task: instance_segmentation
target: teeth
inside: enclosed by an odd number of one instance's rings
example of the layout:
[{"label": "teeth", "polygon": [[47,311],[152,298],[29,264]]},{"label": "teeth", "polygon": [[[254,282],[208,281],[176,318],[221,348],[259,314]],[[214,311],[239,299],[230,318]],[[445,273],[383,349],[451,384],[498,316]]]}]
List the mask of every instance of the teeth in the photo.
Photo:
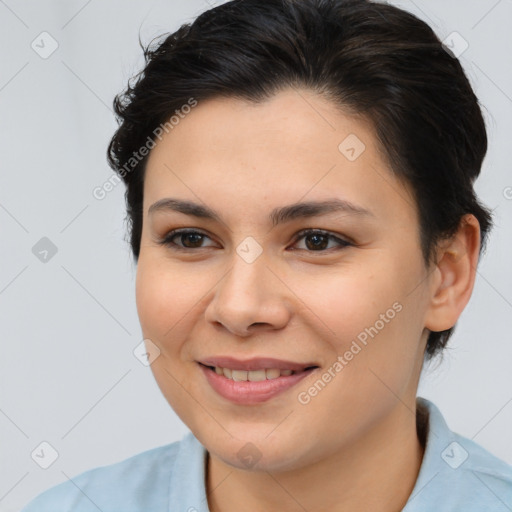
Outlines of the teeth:
[{"label": "teeth", "polygon": [[235,381],[247,381],[248,373],[247,371],[239,370],[232,370],[232,379]]},{"label": "teeth", "polygon": [[267,379],[266,372],[265,368],[260,370],[248,371],[247,374],[248,374],[248,378],[247,380],[256,382],[257,381],[263,381]]},{"label": "teeth", "polygon": [[236,381],[250,381],[254,382],[273,379],[283,376],[288,376],[295,372],[291,370],[282,370],[274,368],[270,369],[264,369],[248,371],[242,370],[234,370],[226,368],[215,367],[215,372],[219,375],[223,375],[227,378]]},{"label": "teeth", "polygon": [[266,370],[267,379],[273,379],[279,377],[281,373],[281,370],[279,369],[270,369]]}]

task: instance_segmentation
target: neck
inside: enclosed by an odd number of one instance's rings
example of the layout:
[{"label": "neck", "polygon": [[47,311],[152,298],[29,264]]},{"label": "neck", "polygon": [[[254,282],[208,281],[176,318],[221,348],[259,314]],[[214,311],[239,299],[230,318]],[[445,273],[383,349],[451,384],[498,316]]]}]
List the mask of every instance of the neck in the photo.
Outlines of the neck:
[{"label": "neck", "polygon": [[292,512],[303,512],[309,510],[340,512],[344,511],[357,512],[375,509],[384,512],[396,512],[404,507],[412,491],[418,475],[424,452],[424,431],[416,421],[416,407],[414,402],[410,410],[400,402],[386,418],[356,441],[334,453],[330,457],[292,471],[271,473],[267,471],[257,472],[238,469],[224,463],[216,457],[208,455],[206,481],[209,511],[214,512],[230,512],[238,510],[250,510],[254,512],[273,510],[286,510]]}]

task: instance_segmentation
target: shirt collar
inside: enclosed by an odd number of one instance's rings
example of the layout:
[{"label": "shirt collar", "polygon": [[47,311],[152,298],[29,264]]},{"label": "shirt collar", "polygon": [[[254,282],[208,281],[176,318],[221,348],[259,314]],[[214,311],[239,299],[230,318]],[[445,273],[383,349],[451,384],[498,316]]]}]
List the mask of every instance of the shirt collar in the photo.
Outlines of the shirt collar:
[{"label": "shirt collar", "polygon": [[[417,419],[418,423],[422,414],[425,419],[425,440],[424,453],[418,476],[415,485],[407,502],[404,512],[410,508],[420,494],[427,488],[430,483],[443,468],[447,463],[442,457],[443,451],[448,450],[445,455],[450,456],[453,451],[453,445],[450,450],[451,443],[455,442],[455,434],[451,432],[440,411],[433,403],[421,397],[417,397],[416,401]],[[460,455],[453,453],[453,458]],[[448,456],[446,460],[450,460]]]},{"label": "shirt collar", "polygon": [[206,471],[207,451],[192,432],[187,433],[179,444],[179,451],[176,455],[171,473],[170,481],[169,502],[169,512],[175,512],[177,503],[182,511],[186,512],[209,512],[205,489],[206,489]]}]

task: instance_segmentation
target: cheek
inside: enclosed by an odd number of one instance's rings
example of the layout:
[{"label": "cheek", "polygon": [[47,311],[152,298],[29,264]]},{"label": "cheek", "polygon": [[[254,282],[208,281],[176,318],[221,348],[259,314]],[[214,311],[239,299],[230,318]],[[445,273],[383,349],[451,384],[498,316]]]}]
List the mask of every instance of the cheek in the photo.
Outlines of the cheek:
[{"label": "cheek", "polygon": [[404,271],[403,263],[382,256],[378,265],[371,266],[351,267],[350,272],[341,271],[322,280],[316,276],[302,283],[301,296],[307,298],[304,302],[319,315],[318,328],[327,333],[325,340],[329,340],[332,363],[341,355],[344,359],[343,378],[337,380],[340,385],[348,379],[351,387],[356,383],[360,390],[373,384],[380,385],[372,370],[393,388],[399,390],[408,379],[417,357],[418,343],[422,332],[421,311],[418,296],[411,291],[418,282],[420,271],[411,265]]},{"label": "cheek", "polygon": [[417,338],[415,330],[415,320],[410,320],[408,303],[404,298],[403,288],[390,274],[376,273],[365,276],[353,274],[328,285],[323,290],[330,299],[317,303],[324,305],[318,314],[332,332],[324,338],[330,345],[329,355],[323,373],[319,377],[325,384],[315,382],[308,388],[301,388],[300,404],[308,402],[304,409],[309,421],[322,426],[327,437],[337,438],[342,430],[348,437],[371,425],[396,405],[398,397],[407,397],[411,383],[411,377],[417,356]]},{"label": "cheek", "polygon": [[394,319],[396,315],[396,306],[393,310],[394,303],[400,299],[400,286],[391,276],[389,270],[366,266],[359,266],[359,268],[332,270],[324,270],[323,275],[312,275],[309,279],[300,278],[299,296],[303,299],[305,305],[310,307],[318,316],[324,326],[322,332],[328,330],[328,334],[334,338],[333,347],[340,353],[348,349],[350,342],[358,337],[364,339],[365,329],[369,328],[377,322],[379,330],[383,330],[381,315],[385,315],[383,320]]},{"label": "cheek", "polygon": [[136,302],[139,319],[144,335],[164,346],[168,341],[176,338],[177,333],[183,329],[184,321],[191,312],[204,292],[200,285],[199,275],[192,276],[185,273],[180,269],[173,269],[168,262],[163,263],[156,258],[151,258],[145,255],[139,259],[136,280]]}]

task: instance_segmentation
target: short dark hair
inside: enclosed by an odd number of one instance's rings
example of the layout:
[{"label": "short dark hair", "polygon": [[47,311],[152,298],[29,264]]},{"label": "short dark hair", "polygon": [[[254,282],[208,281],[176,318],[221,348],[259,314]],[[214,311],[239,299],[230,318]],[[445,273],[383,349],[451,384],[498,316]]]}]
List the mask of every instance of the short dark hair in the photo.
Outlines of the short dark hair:
[{"label": "short dark hair", "polygon": [[[438,241],[455,234],[464,214],[471,213],[479,220],[481,234],[480,256],[492,225],[492,212],[479,202],[473,188],[487,150],[487,134],[479,103],[458,59],[449,52],[427,24],[412,14],[387,4],[360,0],[233,0],[201,13],[191,24],[184,24],[176,32],[158,37],[144,47],[145,68],[129,80],[126,90],[114,98],[114,109],[120,125],[110,142],[107,153],[108,163],[126,183],[127,220],[133,255],[138,262],[142,230],[144,177],[147,156],[137,161],[128,172],[126,164],[137,150],[155,138],[155,128],[164,124],[192,98],[199,101],[217,97],[230,97],[259,103],[288,87],[306,88],[326,97],[345,112],[361,115],[372,122],[382,153],[394,174],[412,189],[418,209],[422,251],[426,267],[430,268]],[[445,346],[455,327],[429,334],[425,356],[428,360]]]}]

